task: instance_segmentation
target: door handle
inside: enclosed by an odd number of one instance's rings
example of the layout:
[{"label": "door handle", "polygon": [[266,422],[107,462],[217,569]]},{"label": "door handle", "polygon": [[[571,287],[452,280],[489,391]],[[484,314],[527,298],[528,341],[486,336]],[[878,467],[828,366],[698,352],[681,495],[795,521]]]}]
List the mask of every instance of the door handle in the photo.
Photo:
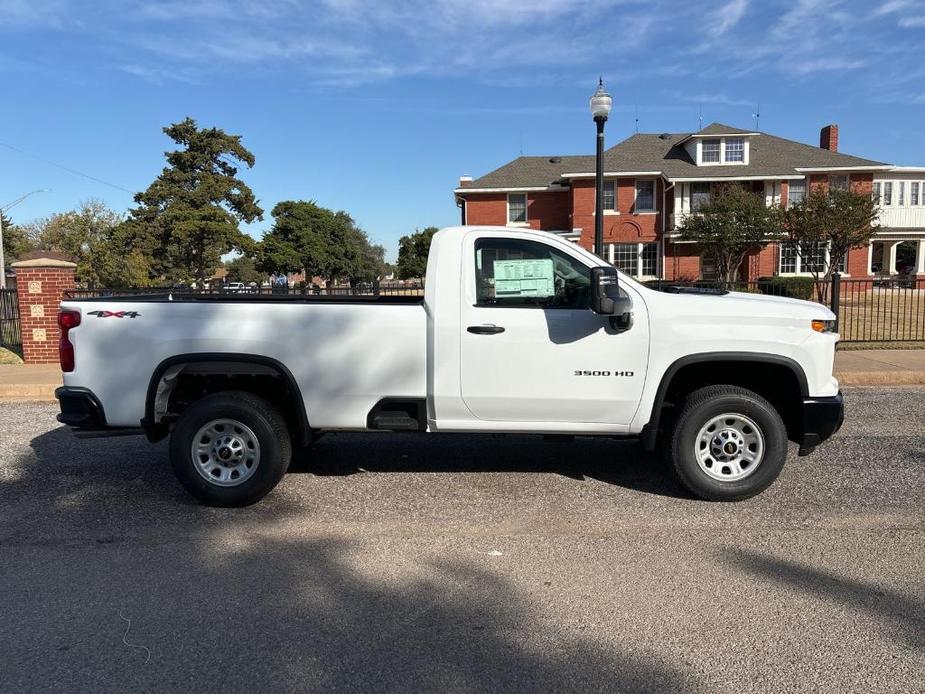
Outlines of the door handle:
[{"label": "door handle", "polygon": [[498,334],[504,332],[506,328],[490,324],[485,325],[469,326],[466,331],[475,334]]}]

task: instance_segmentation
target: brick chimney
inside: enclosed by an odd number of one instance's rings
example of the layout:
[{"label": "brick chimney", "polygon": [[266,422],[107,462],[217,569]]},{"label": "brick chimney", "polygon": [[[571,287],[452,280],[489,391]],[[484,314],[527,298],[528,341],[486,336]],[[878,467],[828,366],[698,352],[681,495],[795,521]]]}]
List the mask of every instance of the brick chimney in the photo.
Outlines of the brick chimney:
[{"label": "brick chimney", "polygon": [[830,124],[823,127],[820,132],[820,148],[826,149],[834,152],[838,152],[838,126],[834,124]]},{"label": "brick chimney", "polygon": [[469,186],[473,181],[472,176],[467,175],[463,175],[459,177],[459,187],[461,188]]}]

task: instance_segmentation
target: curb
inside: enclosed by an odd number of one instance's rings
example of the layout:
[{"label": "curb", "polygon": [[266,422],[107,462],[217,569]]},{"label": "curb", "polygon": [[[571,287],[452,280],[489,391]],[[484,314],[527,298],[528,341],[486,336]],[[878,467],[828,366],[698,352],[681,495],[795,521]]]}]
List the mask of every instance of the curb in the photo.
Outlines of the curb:
[{"label": "curb", "polygon": [[0,385],[0,401],[15,402],[47,402],[52,403],[57,401],[54,395],[55,389],[61,385],[56,383],[54,384],[22,384]]},{"label": "curb", "polygon": [[925,371],[900,371],[880,371],[864,372],[858,371],[840,372],[836,371],[835,376],[841,386],[888,386],[911,385],[925,385]]}]

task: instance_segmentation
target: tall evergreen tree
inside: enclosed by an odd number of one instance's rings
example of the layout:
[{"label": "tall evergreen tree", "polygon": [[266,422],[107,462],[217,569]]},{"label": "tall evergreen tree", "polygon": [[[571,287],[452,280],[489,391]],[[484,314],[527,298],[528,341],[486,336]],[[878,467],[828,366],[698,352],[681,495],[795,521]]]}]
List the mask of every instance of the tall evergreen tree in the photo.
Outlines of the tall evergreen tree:
[{"label": "tall evergreen tree", "polygon": [[165,153],[168,165],[148,188],[134,197],[138,207],[131,210],[126,226],[127,234],[152,257],[154,273],[172,280],[194,280],[200,287],[212,275],[222,255],[234,250],[247,252],[253,250],[253,240],[239,229],[239,223],[261,220],[263,212],[251,189],[237,175],[239,165],[253,166],[255,158],[241,143],[241,136],[228,134],[217,128],[199,128],[195,120],[188,118],[162,129],[181,148]]}]

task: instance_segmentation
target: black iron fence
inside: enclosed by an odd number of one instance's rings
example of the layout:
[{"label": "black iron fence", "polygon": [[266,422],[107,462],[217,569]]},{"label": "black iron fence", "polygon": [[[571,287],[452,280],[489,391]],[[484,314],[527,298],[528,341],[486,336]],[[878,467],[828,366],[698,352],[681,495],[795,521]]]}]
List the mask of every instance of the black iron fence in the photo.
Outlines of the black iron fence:
[{"label": "black iron fence", "polygon": [[0,289],[0,347],[20,351],[22,346],[20,317],[19,313],[17,291],[16,289]]},{"label": "black iron fence", "polygon": [[[814,301],[829,306],[838,318],[838,330],[844,343],[925,342],[925,279],[895,277],[866,279],[844,278],[836,274],[828,281],[817,282],[809,277],[775,277],[746,282],[727,283],[710,281],[680,282],[657,280],[647,283],[653,288],[668,292],[692,292],[738,291]],[[423,284],[369,283],[352,286],[321,288],[286,288],[274,287],[193,289],[185,287],[73,290],[66,293],[66,298],[88,298],[110,296],[169,294],[179,297],[191,295],[305,295],[328,296],[423,296]],[[18,313],[14,290],[5,290],[3,308],[3,343],[20,344]]]},{"label": "black iron fence", "polygon": [[348,297],[405,296],[409,297],[423,296],[424,290],[423,284],[417,283],[404,284],[372,282],[348,286],[322,288],[318,287],[221,287],[197,289],[184,286],[176,287],[140,287],[117,289],[74,289],[65,292],[65,298],[76,299],[112,296],[134,296],[171,295],[176,297],[191,296],[311,296]]},{"label": "black iron fence", "polygon": [[841,342],[853,343],[925,342],[925,278],[903,277],[898,276],[867,279],[844,278],[837,274],[829,280],[816,281],[807,277],[776,277],[747,282],[724,283],[711,281],[683,282],[655,280],[648,285],[665,292],[685,291],[690,292],[738,291],[794,298],[818,302],[827,306],[836,314]]}]

